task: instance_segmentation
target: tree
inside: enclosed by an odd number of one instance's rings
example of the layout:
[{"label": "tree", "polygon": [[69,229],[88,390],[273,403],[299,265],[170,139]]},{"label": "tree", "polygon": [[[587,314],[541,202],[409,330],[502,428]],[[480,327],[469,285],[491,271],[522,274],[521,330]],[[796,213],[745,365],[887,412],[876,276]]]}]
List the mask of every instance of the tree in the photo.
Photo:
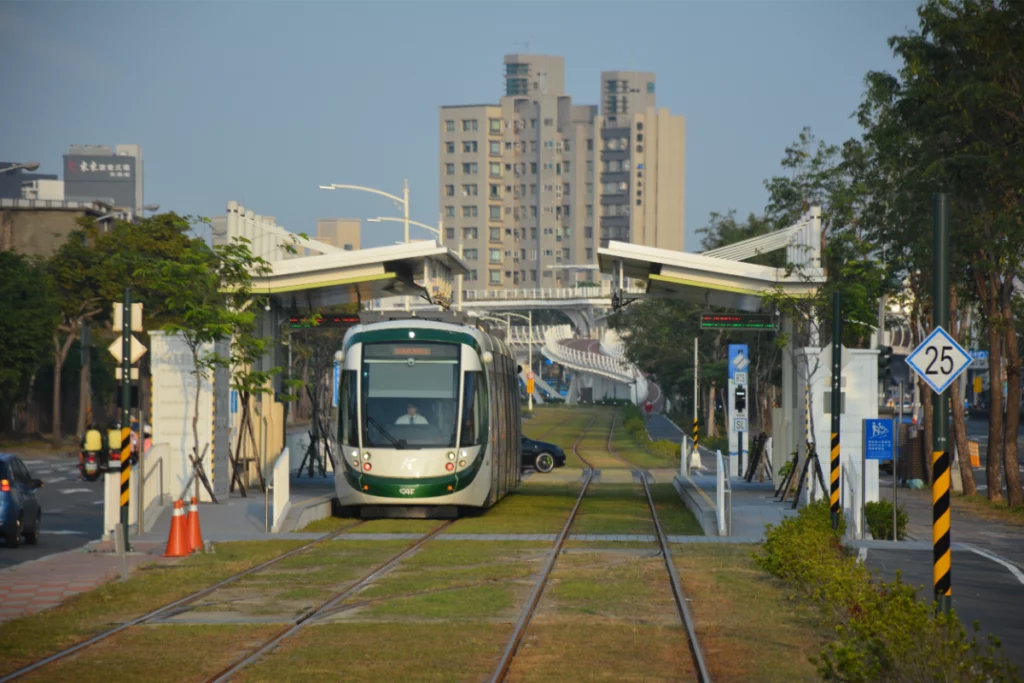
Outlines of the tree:
[{"label": "tree", "polygon": [[[1011,504],[1021,504],[1022,494],[1017,466],[1016,435],[1019,416],[1021,359],[1014,342],[1007,351],[1008,407],[1003,423],[1000,348],[1015,327],[1012,297],[1024,250],[1024,170],[1019,158],[1024,142],[1024,5],[1018,0],[930,0],[919,8],[920,30],[890,39],[889,44],[903,63],[897,74],[868,73],[868,91],[860,111],[866,139],[879,149],[880,166],[891,173],[877,180],[902,189],[911,203],[927,205],[932,191],[948,191],[953,196],[953,284],[977,299],[990,348],[991,395],[987,476],[990,499],[1000,498],[1000,459],[1005,460],[1007,496]],[[891,223],[881,228],[881,237],[896,245],[926,235],[903,223]],[[930,259],[919,249],[910,248],[907,269],[911,275],[927,272]],[[917,211],[919,221],[931,212]],[[911,213],[898,211],[904,219]]]},{"label": "tree", "polygon": [[[167,295],[163,302],[163,313],[169,321],[162,326],[165,332],[181,335],[192,356],[192,373],[196,381],[195,407],[192,420],[194,447],[191,455],[195,468],[200,466],[202,454],[199,450],[199,405],[202,383],[216,367],[230,366],[231,360],[205,350],[206,346],[220,340],[250,333],[255,322],[252,292],[253,277],[266,274],[270,269],[267,261],[251,253],[248,239],[236,238],[231,243],[210,248],[203,240],[193,238],[176,260],[162,260],[150,264],[143,276]],[[256,352],[257,345],[235,346],[236,359],[243,360]],[[250,374],[244,385],[251,386],[256,383],[255,375]]]},{"label": "tree", "polygon": [[58,309],[45,268],[40,264],[14,252],[4,251],[0,253],[0,315],[0,379],[0,431],[10,428],[13,406],[27,395],[31,381],[40,366],[50,354],[51,345],[58,321]]}]

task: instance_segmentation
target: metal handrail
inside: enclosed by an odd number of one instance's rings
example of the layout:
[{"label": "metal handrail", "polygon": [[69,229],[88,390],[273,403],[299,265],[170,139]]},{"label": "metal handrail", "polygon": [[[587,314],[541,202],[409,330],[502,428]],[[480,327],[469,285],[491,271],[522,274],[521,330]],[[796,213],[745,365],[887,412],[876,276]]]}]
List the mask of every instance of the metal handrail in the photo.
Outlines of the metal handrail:
[{"label": "metal handrail", "polygon": [[148,473],[144,475],[142,483],[142,490],[144,490],[145,485],[155,470],[159,467],[160,473],[159,482],[160,492],[159,501],[162,506],[164,499],[164,481],[163,456],[160,456],[150,469]]}]

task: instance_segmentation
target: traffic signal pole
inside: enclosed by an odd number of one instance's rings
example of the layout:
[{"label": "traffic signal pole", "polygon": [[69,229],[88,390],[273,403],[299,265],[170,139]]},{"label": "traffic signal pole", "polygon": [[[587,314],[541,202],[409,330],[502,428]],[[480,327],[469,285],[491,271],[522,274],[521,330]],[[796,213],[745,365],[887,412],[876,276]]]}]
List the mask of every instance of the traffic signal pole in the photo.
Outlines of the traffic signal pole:
[{"label": "traffic signal pole", "polygon": [[[948,445],[949,427],[948,422],[949,396],[945,391],[935,396],[933,423],[933,470],[932,487],[933,509],[933,570],[934,592],[938,605],[945,613],[949,613],[951,606],[951,544],[950,521],[950,455]],[[949,294],[950,203],[948,194],[940,193],[934,197],[933,230],[933,315],[935,327],[949,328]]]}]

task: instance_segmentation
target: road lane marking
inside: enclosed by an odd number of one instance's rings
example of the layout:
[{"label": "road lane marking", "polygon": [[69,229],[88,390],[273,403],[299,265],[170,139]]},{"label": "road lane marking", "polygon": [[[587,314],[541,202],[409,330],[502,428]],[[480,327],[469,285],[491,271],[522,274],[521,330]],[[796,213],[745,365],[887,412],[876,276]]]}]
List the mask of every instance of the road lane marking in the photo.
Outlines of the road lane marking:
[{"label": "road lane marking", "polygon": [[43,480],[45,484],[52,484],[67,480],[67,478],[65,477],[58,477],[56,478]]},{"label": "road lane marking", "polygon": [[985,551],[970,544],[962,544],[973,552],[992,561],[1001,565],[1010,571],[1011,574],[1024,586],[1024,573],[1016,566],[1010,562],[998,556]]},{"label": "road lane marking", "polygon": [[75,488],[73,489],[60,489],[60,493],[62,494],[85,493],[89,493],[93,492],[93,489],[85,488]]},{"label": "road lane marking", "polygon": [[71,530],[48,530],[44,529],[41,533],[45,535],[88,535],[88,532],[83,531]]}]

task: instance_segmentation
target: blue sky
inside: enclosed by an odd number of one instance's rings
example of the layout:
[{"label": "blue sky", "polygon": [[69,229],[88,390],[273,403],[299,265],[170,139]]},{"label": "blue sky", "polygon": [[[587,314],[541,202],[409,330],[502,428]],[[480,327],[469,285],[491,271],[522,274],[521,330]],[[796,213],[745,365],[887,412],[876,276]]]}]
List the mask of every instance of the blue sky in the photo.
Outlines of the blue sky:
[{"label": "blue sky", "polygon": [[[334,182],[367,185],[400,194],[403,178],[410,180],[412,219],[436,224],[438,106],[498,101],[503,85],[503,55],[517,51],[565,56],[567,89],[577,104],[598,103],[600,70],[655,71],[658,103],[687,118],[686,249],[698,249],[694,231],[706,223],[710,211],[759,211],[767,200],[762,181],[778,172],[784,148],[808,125],[824,141],[838,143],[860,132],[850,116],[861,98],[865,72],[897,67],[885,39],[917,27],[916,3],[899,0],[850,1],[556,2],[523,1],[429,2],[152,2],[0,2],[0,64],[4,64],[4,103],[0,108],[0,159],[42,161],[41,172],[61,173],[61,156],[72,143],[143,145],[146,199],[183,214],[216,215],[233,199],[293,230],[314,233],[316,217],[400,215],[389,201],[355,192],[324,192],[317,185]],[[400,238],[400,224],[364,224],[363,246],[387,245]]]}]

